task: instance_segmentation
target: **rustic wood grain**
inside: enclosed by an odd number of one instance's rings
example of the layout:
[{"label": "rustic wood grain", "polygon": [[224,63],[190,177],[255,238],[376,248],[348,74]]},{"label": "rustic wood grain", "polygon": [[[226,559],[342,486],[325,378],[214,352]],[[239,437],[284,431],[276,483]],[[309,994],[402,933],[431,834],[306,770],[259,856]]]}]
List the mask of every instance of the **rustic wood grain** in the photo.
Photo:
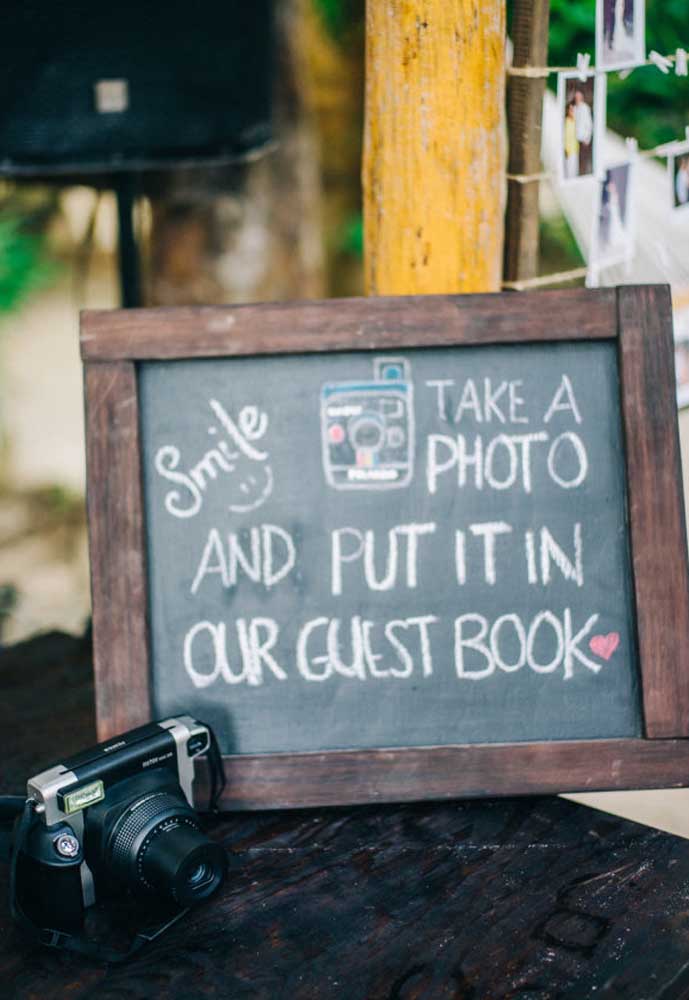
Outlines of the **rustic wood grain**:
[{"label": "rustic wood grain", "polygon": [[[222,804],[229,809],[260,809],[408,801],[507,795],[682,786],[689,784],[689,740],[614,739],[505,744],[485,744],[381,750],[330,751],[321,753],[225,756],[224,760],[227,782]],[[199,786],[200,801],[205,801],[205,779]]]},{"label": "rustic wood grain", "polygon": [[[29,944],[10,923],[7,892],[0,893],[0,975],[6,1000],[123,1000],[229,998],[236,1000],[506,1000],[678,1000],[689,995],[686,941],[689,931],[689,842],[558,799],[525,798],[432,804],[225,815],[211,830],[228,852],[230,875],[221,892],[129,963],[109,967]],[[57,758],[92,744],[91,673],[84,644],[65,636],[49,636],[0,653],[1,715],[3,741],[2,791],[21,791],[26,778]],[[88,925],[110,939],[122,923],[130,934],[142,921],[142,910],[108,904],[98,904]],[[0,864],[0,886],[7,888],[7,867]]]},{"label": "rustic wood grain", "polygon": [[687,571],[686,535],[675,395],[660,388],[674,386],[674,353],[670,291],[667,286],[625,286],[618,288],[621,382],[628,479],[630,530],[646,735],[651,738],[689,736],[689,579]]},{"label": "rustic wood grain", "polygon": [[[543,100],[546,78],[514,76],[509,79],[507,91],[507,109],[509,144],[508,174],[526,176],[537,175],[541,170],[540,158],[542,134]],[[510,177],[508,181],[505,226],[504,277],[507,281],[524,280],[538,275],[539,258],[539,180],[521,183]],[[510,34],[513,44],[513,66],[547,66],[550,0],[515,0]]]},{"label": "rustic wood grain", "polygon": [[147,596],[138,417],[138,400],[135,367],[130,361],[87,366],[85,373],[87,470],[87,504],[90,553],[96,693],[96,714],[99,739],[103,740],[150,719],[146,614]]},{"label": "rustic wood grain", "polygon": [[403,348],[457,344],[480,344],[614,338],[617,320],[615,289],[608,288],[595,290],[577,289],[538,292],[525,295],[503,294],[452,296],[400,296],[236,306],[84,311],[81,318],[81,351],[84,362],[234,356],[257,354]]},{"label": "rustic wood grain", "polygon": [[362,169],[364,212],[364,260],[367,294],[474,292],[498,290],[501,282],[504,155],[503,135],[505,12],[504,0],[370,0],[366,5],[366,83],[364,148]]}]

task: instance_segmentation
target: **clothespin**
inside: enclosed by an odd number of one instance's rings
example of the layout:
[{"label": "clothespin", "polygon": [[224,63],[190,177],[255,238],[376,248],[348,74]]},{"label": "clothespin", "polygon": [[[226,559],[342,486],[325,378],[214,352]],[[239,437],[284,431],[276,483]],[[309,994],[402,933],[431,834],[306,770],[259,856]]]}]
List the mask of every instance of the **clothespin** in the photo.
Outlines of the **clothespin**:
[{"label": "clothespin", "polygon": [[577,70],[580,81],[585,82],[589,74],[589,70],[591,57],[589,53],[581,54],[583,53],[577,53]]},{"label": "clothespin", "polygon": [[677,48],[675,55],[675,72],[677,76],[685,76],[689,75],[688,68],[688,54],[683,48]]},{"label": "clothespin", "polygon": [[625,141],[626,145],[630,158],[632,158],[637,155],[638,149],[638,140],[633,137],[626,137]]},{"label": "clothespin", "polygon": [[656,50],[651,50],[648,55],[649,61],[665,74],[668,74],[670,69],[672,68],[672,60],[660,54]]}]

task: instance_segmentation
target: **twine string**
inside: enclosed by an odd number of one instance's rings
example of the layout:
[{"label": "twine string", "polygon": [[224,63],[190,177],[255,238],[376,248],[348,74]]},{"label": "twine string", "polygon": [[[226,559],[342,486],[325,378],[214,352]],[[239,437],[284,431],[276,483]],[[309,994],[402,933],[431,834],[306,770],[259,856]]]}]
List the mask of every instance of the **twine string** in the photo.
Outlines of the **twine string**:
[{"label": "twine string", "polygon": [[552,273],[526,279],[513,281],[506,281],[502,282],[502,289],[520,291],[531,288],[543,287],[552,284],[569,281],[581,278],[586,277],[588,270],[585,266],[570,270]]},{"label": "twine string", "polygon": [[[615,72],[615,70],[599,69],[593,65],[589,65],[585,70],[581,66],[525,66],[521,67],[513,66],[507,66],[506,73],[510,76],[532,78],[543,78],[555,73],[567,72],[576,73],[584,72],[588,75],[603,72]],[[630,72],[637,68],[648,66],[657,66],[657,59],[647,59],[630,67],[625,67],[624,72]],[[677,55],[674,53],[661,57],[674,64],[677,60]]]}]

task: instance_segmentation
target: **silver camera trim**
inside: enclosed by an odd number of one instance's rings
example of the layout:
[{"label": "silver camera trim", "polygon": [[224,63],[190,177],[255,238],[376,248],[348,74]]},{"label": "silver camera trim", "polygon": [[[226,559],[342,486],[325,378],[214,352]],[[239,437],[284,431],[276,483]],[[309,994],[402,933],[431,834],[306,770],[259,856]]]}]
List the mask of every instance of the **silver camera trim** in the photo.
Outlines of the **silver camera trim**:
[{"label": "silver camera trim", "polygon": [[[34,802],[36,812],[47,827],[59,822],[66,822],[73,827],[75,833],[80,839],[83,835],[83,820],[82,811],[67,813],[60,809],[58,802],[58,794],[79,783],[80,779],[63,765],[58,764],[29,779],[27,783],[27,797]],[[171,734],[175,740],[177,761],[177,769],[179,784],[189,804],[193,806],[194,759],[208,750],[208,743],[191,757],[187,751],[187,742],[192,736],[202,733],[208,734],[208,728],[188,715],[158,721],[157,725]],[[105,754],[110,748],[115,754],[119,737],[112,740],[112,745],[102,747]]]}]

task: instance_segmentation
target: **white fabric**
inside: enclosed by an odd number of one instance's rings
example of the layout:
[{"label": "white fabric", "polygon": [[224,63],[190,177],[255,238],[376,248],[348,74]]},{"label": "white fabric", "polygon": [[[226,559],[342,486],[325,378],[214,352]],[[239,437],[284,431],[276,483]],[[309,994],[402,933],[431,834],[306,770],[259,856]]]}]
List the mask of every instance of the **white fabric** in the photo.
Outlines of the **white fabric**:
[{"label": "white fabric", "polygon": [[593,133],[593,119],[591,110],[588,104],[583,100],[575,105],[575,116],[576,136],[579,142],[587,144],[591,142]]}]

